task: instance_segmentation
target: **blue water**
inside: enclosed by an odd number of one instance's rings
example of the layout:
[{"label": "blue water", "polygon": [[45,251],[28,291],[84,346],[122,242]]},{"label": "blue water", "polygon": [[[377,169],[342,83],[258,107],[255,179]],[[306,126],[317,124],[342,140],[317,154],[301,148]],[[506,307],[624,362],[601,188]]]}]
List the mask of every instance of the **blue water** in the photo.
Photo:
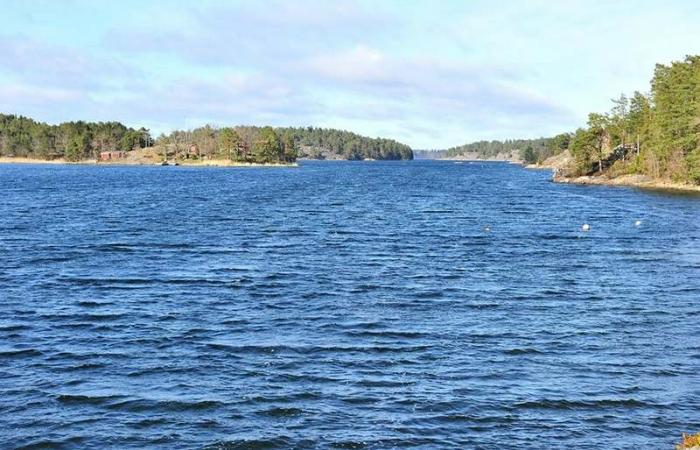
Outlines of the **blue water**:
[{"label": "blue water", "polygon": [[[165,167],[0,166],[0,448],[225,448],[502,448],[651,449],[671,448],[683,432],[700,432],[700,197],[625,189],[550,184],[548,171],[528,171],[508,164],[415,161],[411,162],[305,163],[290,169],[232,169]],[[588,234],[579,230],[584,222],[592,225]]]}]

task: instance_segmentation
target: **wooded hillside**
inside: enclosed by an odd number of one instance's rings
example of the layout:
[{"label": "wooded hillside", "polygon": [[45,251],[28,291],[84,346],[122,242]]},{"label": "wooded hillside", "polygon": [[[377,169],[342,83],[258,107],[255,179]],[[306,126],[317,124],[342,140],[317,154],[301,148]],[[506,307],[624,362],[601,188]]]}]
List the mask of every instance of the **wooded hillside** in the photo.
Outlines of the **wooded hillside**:
[{"label": "wooded hillside", "polygon": [[98,158],[101,152],[126,151],[153,146],[164,158],[227,159],[234,161],[259,162],[292,162],[298,157],[314,159],[337,159],[360,160],[365,159],[388,160],[413,159],[411,147],[389,139],[365,137],[348,131],[310,127],[280,128],[249,126],[223,127],[204,126],[191,130],[177,130],[153,140],[148,129],[142,128],[137,130],[116,122],[68,122],[57,125],[51,125],[21,116],[0,114],[0,156],[33,158],[46,160],[63,158],[68,161],[77,161]]}]

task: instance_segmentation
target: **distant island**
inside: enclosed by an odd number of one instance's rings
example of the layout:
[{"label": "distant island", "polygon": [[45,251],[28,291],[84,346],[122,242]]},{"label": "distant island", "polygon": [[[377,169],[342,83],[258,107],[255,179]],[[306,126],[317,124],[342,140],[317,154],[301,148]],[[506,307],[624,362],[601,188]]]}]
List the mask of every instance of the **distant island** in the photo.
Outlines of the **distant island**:
[{"label": "distant island", "polygon": [[365,137],[352,132],[342,130],[308,127],[299,128],[277,128],[278,132],[291,135],[298,148],[300,158],[330,160],[411,160],[415,157],[410,146],[391,139]]},{"label": "distant island", "polygon": [[587,125],[573,132],[561,134],[550,138],[480,141],[444,150],[420,153],[420,157],[443,159],[503,160],[525,164],[532,168],[549,168],[555,170],[554,181],[568,183],[626,185],[693,190],[700,190],[700,56],[687,56],[685,60],[656,66],[649,95],[635,91],[631,97],[623,95],[614,100],[612,110],[605,114],[589,113]]},{"label": "distant island", "polygon": [[444,152],[444,159],[474,159],[483,160],[506,161],[531,164],[559,153],[568,146],[569,134],[563,134],[552,138],[520,139],[481,141],[475,142],[448,149]]},{"label": "distant island", "polygon": [[348,131],[310,127],[292,128],[281,128],[249,126],[223,127],[206,126],[186,131],[179,130],[153,138],[147,128],[134,129],[117,122],[92,122],[76,121],[52,125],[17,115],[0,114],[0,162],[47,162],[145,164],[217,165],[223,166],[244,165],[293,165],[298,158],[346,160],[390,160],[413,159],[412,148],[393,140],[365,137]]},{"label": "distant island", "polygon": [[[632,96],[621,95],[608,113],[590,113],[585,127],[549,138],[479,141],[443,150],[420,150],[415,152],[416,158],[493,160],[521,163],[533,168],[550,168],[555,170],[554,180],[560,182],[590,184],[619,184],[700,190],[700,56],[688,56],[682,61],[656,66],[650,93],[634,92]],[[248,126],[222,127],[207,126],[185,131],[175,131],[153,139],[146,128],[134,129],[117,122],[68,122],[52,126],[22,116],[0,114],[0,162],[47,161],[153,164],[171,163],[197,165],[292,165],[298,158],[333,160],[412,160],[415,153],[409,146],[390,139],[365,137],[348,131],[310,127],[282,128]]]}]

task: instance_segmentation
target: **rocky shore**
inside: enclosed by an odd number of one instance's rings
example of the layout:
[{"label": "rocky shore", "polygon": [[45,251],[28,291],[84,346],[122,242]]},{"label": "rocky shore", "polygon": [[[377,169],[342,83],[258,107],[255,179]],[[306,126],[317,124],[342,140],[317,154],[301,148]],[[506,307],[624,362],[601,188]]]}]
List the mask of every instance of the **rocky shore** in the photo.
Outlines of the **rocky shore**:
[{"label": "rocky shore", "polygon": [[587,176],[579,176],[575,177],[564,175],[565,171],[573,162],[571,155],[567,151],[547,159],[540,164],[527,165],[526,168],[531,169],[536,169],[553,170],[553,176],[552,180],[557,183],[588,185],[627,186],[655,190],[681,191],[688,192],[696,192],[700,193],[700,185],[694,185],[679,183],[675,183],[669,180],[657,179],[645,175],[633,174],[614,176],[610,176],[606,174]]},{"label": "rocky shore", "polygon": [[687,184],[675,183],[669,181],[656,179],[643,175],[624,175],[616,177],[609,177],[605,175],[595,176],[568,177],[562,176],[557,176],[556,171],[553,177],[553,181],[559,183],[573,184],[592,185],[623,186],[628,186],[656,190],[665,190],[695,192],[700,193],[700,186]]}]

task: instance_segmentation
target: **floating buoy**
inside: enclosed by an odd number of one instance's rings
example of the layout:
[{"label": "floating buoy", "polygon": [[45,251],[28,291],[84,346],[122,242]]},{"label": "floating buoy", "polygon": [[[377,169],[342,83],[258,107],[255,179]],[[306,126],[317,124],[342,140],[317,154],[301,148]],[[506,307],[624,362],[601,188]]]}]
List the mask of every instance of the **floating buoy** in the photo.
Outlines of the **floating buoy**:
[{"label": "floating buoy", "polygon": [[483,228],[483,229],[485,232],[489,232],[491,231],[491,227],[488,225]]},{"label": "floating buoy", "polygon": [[640,227],[642,223],[642,221],[640,220],[636,220],[634,224],[635,227]]},{"label": "floating buoy", "polygon": [[590,230],[590,225],[586,223],[584,223],[581,228],[582,231],[586,232]]}]

